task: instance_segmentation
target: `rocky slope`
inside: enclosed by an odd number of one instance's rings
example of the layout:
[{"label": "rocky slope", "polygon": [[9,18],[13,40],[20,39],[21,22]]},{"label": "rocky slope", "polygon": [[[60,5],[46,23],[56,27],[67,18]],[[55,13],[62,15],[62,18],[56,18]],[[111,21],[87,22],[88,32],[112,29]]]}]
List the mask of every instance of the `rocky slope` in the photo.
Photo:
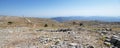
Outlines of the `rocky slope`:
[{"label": "rocky slope", "polygon": [[[15,17],[1,16],[0,19],[0,48],[104,48],[117,47],[115,46],[114,45],[114,44],[107,42],[107,44],[105,44],[105,40],[109,37],[112,37],[114,35],[119,35],[120,30],[120,26],[119,23],[100,22],[98,21],[69,21],[60,23],[56,21],[50,19],[40,18],[21,17]],[[109,39],[113,40],[110,38],[109,38]],[[119,45],[118,43],[117,46]]]}]

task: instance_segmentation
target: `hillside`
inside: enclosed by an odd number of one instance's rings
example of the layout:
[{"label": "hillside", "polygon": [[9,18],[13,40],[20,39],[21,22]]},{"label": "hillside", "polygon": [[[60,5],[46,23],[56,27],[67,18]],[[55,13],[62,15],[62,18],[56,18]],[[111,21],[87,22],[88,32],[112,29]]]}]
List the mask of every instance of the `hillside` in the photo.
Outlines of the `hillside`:
[{"label": "hillside", "polygon": [[32,26],[40,27],[44,27],[45,24],[49,25],[47,26],[50,27],[58,27],[59,22],[57,22],[57,21],[46,18],[41,18],[27,17],[23,17],[9,16],[0,16],[0,27],[9,27],[7,26],[14,27],[34,27]]},{"label": "hillside", "polygon": [[[112,39],[117,38],[119,38],[120,30],[120,22],[110,22],[94,21],[90,21],[76,20],[60,22],[56,21],[52,19],[46,18],[41,18],[29,17],[25,17],[9,16],[0,16],[0,48],[106,48],[115,47],[119,47],[120,43],[119,45],[119,39],[114,39],[116,40],[118,40],[111,43]],[[105,42],[106,40],[110,42]],[[115,43],[115,44],[112,43],[116,42]],[[113,46],[114,45],[116,46]]]}]

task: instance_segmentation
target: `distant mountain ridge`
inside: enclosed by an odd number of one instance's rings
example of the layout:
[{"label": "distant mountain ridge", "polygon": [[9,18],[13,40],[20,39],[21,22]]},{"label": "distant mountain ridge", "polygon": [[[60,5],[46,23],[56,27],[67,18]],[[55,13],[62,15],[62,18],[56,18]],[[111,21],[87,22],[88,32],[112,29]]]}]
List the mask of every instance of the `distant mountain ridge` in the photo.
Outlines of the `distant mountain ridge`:
[{"label": "distant mountain ridge", "polygon": [[61,22],[72,20],[85,20],[94,21],[98,21],[111,22],[120,22],[120,17],[110,17],[98,16],[91,16],[87,17],[79,16],[73,16],[69,17],[56,17],[51,19]]}]

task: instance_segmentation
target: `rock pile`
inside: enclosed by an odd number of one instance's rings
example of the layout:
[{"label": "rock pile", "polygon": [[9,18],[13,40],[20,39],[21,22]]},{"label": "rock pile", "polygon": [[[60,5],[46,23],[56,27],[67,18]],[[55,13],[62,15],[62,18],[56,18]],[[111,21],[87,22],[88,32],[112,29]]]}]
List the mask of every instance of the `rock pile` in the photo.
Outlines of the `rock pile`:
[{"label": "rock pile", "polygon": [[104,41],[105,45],[116,47],[120,48],[120,36],[113,35],[111,38],[108,38]]},{"label": "rock pile", "polygon": [[63,32],[72,31],[72,29],[66,28],[62,28],[64,29],[59,29],[54,32]]},{"label": "rock pile", "polygon": [[60,28],[62,29],[52,30],[53,29],[49,30],[45,30],[39,29],[35,31],[37,32],[65,32],[72,31],[72,29],[66,28]]}]

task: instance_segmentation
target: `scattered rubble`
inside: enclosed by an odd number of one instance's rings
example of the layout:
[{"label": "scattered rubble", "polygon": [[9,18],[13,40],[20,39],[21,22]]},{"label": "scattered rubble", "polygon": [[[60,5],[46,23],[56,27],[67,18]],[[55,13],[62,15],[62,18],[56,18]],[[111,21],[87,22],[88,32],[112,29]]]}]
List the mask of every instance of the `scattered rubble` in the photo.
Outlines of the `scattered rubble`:
[{"label": "scattered rubble", "polygon": [[[105,45],[115,47],[116,47],[120,48],[120,36],[113,35],[111,38],[108,38],[104,41]],[[112,46],[112,45],[113,45],[114,46]]]},{"label": "scattered rubble", "polygon": [[[51,21],[50,23],[46,22],[50,20],[42,20],[39,22],[38,20],[40,19],[35,20],[30,18],[21,18],[26,20],[25,21],[23,20],[25,22],[19,23],[17,22],[19,22],[22,20],[18,21],[15,22],[14,20],[12,21],[7,20],[6,22],[1,21],[0,24],[1,25],[0,28],[0,48],[120,48],[120,35],[119,31],[115,31],[114,30],[113,25],[110,25],[110,28],[108,24],[103,25],[105,24],[100,25],[101,28],[97,27],[99,26],[99,23],[95,24],[93,24],[91,22],[87,22],[92,24],[85,24],[84,22],[74,22],[71,24],[61,23],[57,23],[53,21],[53,22]],[[4,24],[6,23],[6,25],[5,26],[1,26],[4,25]],[[118,27],[117,29],[119,30],[119,28],[118,26],[115,27]],[[18,26],[16,23],[20,24]],[[60,26],[58,25],[56,24],[60,24]],[[15,27],[14,24],[16,24]],[[95,29],[95,30],[92,29],[96,28]],[[22,24],[25,23],[27,24]],[[63,25],[65,24],[65,26]],[[36,21],[38,22],[35,22]],[[8,26],[10,27],[7,27]],[[54,26],[56,27],[53,27]],[[102,26],[104,27],[101,27]]]}]

